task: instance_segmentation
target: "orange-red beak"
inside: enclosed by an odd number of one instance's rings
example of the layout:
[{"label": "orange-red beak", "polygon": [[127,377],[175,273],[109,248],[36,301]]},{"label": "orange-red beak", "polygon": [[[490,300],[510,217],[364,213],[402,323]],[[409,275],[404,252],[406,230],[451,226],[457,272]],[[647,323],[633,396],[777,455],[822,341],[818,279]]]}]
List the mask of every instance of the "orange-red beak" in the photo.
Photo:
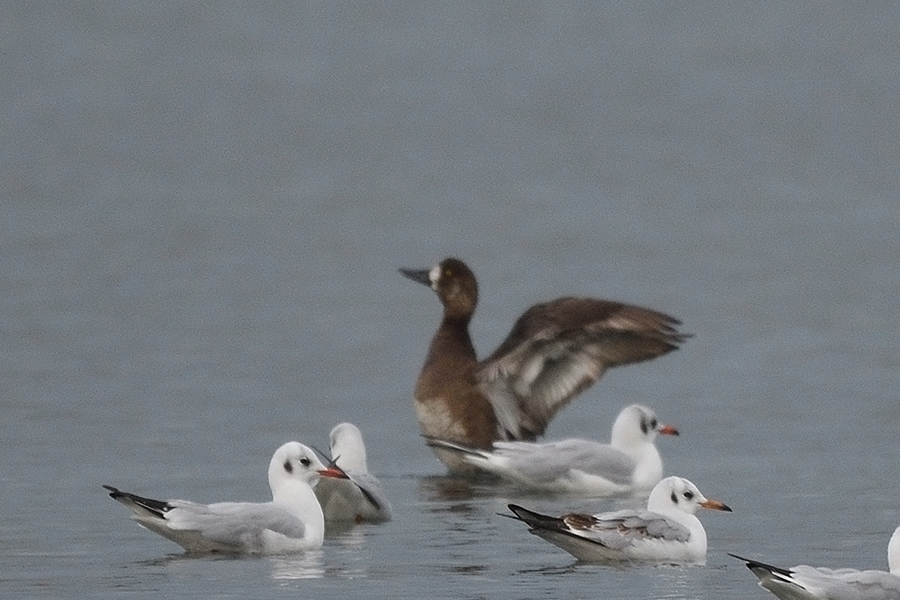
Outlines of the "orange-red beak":
[{"label": "orange-red beak", "polygon": [[712,499],[708,499],[700,503],[700,507],[716,510],[728,512],[732,512],[731,508],[725,504],[717,500]]},{"label": "orange-red beak", "polygon": [[668,424],[663,424],[657,430],[659,434],[668,435],[678,436],[679,432],[677,428],[672,425]]},{"label": "orange-red beak", "polygon": [[342,479],[349,479],[346,473],[341,469],[335,466],[330,466],[323,469],[317,471],[321,476]]}]

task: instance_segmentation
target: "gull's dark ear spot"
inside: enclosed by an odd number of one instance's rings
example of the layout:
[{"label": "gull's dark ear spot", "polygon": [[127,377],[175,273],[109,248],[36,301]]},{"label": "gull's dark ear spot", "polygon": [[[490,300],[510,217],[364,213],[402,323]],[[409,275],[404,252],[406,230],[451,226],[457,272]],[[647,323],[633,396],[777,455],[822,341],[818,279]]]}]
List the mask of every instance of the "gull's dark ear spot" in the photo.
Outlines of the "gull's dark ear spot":
[{"label": "gull's dark ear spot", "polygon": [[291,473],[292,473],[293,469],[293,467],[290,461],[286,460],[283,465],[284,468],[286,472]]},{"label": "gull's dark ear spot", "polygon": [[672,492],[670,498],[674,504],[678,504],[678,497],[674,490]]}]

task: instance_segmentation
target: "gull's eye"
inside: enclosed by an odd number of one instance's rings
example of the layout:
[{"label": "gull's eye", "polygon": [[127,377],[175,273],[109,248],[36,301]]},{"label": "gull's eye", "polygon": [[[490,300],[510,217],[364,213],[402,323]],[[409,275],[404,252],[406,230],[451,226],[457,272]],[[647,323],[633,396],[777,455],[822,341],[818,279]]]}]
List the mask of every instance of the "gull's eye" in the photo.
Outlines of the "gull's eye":
[{"label": "gull's eye", "polygon": [[692,491],[688,490],[683,494],[686,499],[689,500],[693,499],[694,495],[694,494]]},{"label": "gull's eye", "polygon": [[650,421],[650,428],[654,430],[657,428],[658,424],[657,419],[656,420],[655,418]]},{"label": "gull's eye", "polygon": [[304,457],[299,460],[299,461],[301,465],[305,467],[309,467],[311,465],[311,461],[308,457]]}]

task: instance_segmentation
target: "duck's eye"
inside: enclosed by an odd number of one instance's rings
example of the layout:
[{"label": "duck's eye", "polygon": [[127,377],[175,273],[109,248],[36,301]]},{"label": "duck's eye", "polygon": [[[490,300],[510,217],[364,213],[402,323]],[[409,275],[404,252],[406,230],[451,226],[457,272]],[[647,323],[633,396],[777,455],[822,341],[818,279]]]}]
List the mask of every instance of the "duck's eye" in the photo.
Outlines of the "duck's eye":
[{"label": "duck's eye", "polygon": [[311,465],[311,461],[308,457],[304,457],[299,460],[299,461],[301,465],[305,467],[309,467]]},{"label": "duck's eye", "polygon": [[444,275],[442,275],[446,278],[450,278],[451,277],[453,273],[451,269],[447,268],[446,270],[445,268]]},{"label": "duck's eye", "polygon": [[688,490],[683,494],[686,499],[689,500],[693,499],[694,495],[694,494],[692,491]]},{"label": "duck's eye", "polygon": [[293,467],[290,461],[286,460],[283,465],[284,468],[286,472],[291,473],[292,473],[293,469]]}]

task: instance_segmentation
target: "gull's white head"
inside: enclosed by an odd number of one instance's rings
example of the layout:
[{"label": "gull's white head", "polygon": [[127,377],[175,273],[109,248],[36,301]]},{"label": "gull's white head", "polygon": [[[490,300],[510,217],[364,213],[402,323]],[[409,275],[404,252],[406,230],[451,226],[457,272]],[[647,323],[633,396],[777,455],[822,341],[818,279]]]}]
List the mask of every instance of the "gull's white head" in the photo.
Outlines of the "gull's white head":
[{"label": "gull's white head", "polygon": [[628,449],[648,442],[652,444],[658,434],[671,435],[679,435],[678,430],[673,426],[660,423],[652,409],[635,403],[623,409],[618,416],[612,428],[611,445],[618,449]]},{"label": "gull's white head", "polygon": [[889,569],[892,574],[900,576],[900,526],[894,532],[890,540],[888,547],[888,559]]},{"label": "gull's white head", "polygon": [[274,497],[297,482],[305,483],[311,487],[315,485],[321,476],[343,478],[344,474],[334,469],[326,468],[311,449],[301,443],[292,441],[285,444],[276,450],[270,462],[268,472],[269,483]]},{"label": "gull's white head", "polygon": [[655,512],[663,513],[678,510],[692,515],[696,513],[699,508],[703,508],[731,512],[730,508],[722,502],[705,498],[695,485],[688,480],[680,477],[671,476],[661,480],[651,491],[648,501],[648,510]]},{"label": "gull's white head", "polygon": [[365,447],[360,430],[354,425],[350,423],[340,423],[334,427],[330,433],[330,451],[332,458],[338,466],[345,470],[361,474],[367,473],[367,460]]}]

